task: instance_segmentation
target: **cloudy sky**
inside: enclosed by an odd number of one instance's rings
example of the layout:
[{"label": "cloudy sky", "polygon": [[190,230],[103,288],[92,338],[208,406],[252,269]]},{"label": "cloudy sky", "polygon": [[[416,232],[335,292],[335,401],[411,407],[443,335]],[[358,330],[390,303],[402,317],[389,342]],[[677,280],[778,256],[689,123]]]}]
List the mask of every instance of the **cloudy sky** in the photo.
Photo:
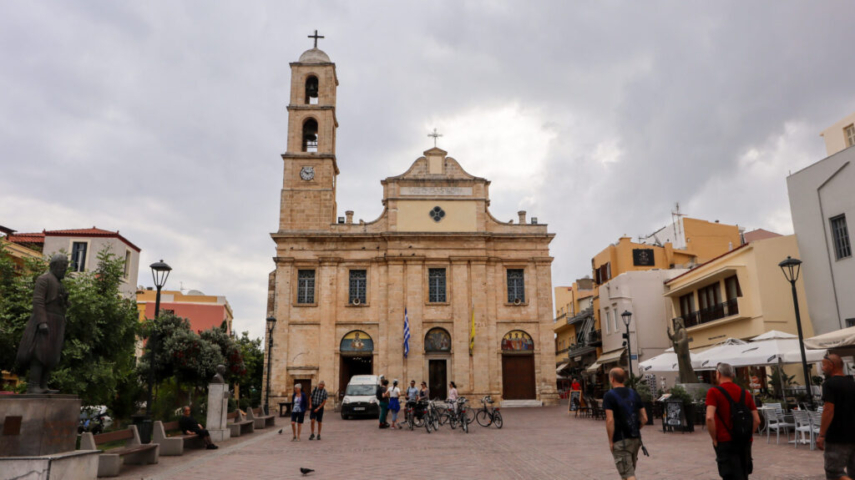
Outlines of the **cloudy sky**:
[{"label": "cloudy sky", "polygon": [[[268,234],[277,228],[290,76],[289,64],[312,45],[307,36],[316,28],[326,37],[319,44],[338,66],[338,110],[339,208],[355,210],[357,219],[373,220],[382,213],[380,179],[401,173],[433,143],[425,135],[435,127],[444,135],[438,143],[473,174],[491,179],[492,214],[509,221],[523,208],[558,234],[552,244],[554,285],[566,284],[589,273],[591,256],[622,235],[645,235],[666,224],[676,201],[690,216],[792,233],[785,176],[826,156],[819,132],[855,110],[855,12],[850,1],[796,2],[473,2],[332,2],[43,2],[3,2],[0,15],[0,224],[21,231],[97,227],[119,231],[142,248],[142,267],[161,257],[175,269],[168,285],[228,296],[236,315],[236,328],[261,336],[274,246]],[[138,284],[151,285],[150,272],[142,268]]]}]

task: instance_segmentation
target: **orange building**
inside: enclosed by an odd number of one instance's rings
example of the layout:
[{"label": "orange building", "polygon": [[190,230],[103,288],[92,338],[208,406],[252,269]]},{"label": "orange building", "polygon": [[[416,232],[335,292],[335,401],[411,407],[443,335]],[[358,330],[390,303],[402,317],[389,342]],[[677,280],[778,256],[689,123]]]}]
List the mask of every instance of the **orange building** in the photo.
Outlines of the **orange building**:
[{"label": "orange building", "polygon": [[[191,290],[185,294],[180,291],[173,291],[163,290],[161,294],[161,310],[169,311],[180,317],[189,319],[192,330],[197,332],[220,326],[225,322],[227,329],[227,333],[232,333],[233,312],[225,296],[217,296],[205,295],[197,290]],[[156,294],[156,290],[142,290],[137,292],[137,303],[141,321],[145,319],[154,317]]]}]

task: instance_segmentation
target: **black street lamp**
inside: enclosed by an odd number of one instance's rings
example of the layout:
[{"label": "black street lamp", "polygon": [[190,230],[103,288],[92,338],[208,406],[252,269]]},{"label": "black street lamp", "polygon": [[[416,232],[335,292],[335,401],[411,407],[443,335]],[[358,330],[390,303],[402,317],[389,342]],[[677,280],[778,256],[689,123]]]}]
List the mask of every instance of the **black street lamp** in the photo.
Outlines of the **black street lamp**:
[{"label": "black street lamp", "polygon": [[265,411],[265,415],[269,415],[269,405],[271,374],[271,368],[272,352],[273,342],[272,335],[276,322],[276,317],[271,316],[266,319],[268,332],[268,346],[267,353],[268,357],[267,374],[266,390]]},{"label": "black street lamp", "polygon": [[[148,387],[145,418],[139,432],[143,443],[150,443],[151,439],[153,422],[152,416],[153,398],[153,388],[155,381],[155,354],[157,339],[157,333],[153,328],[148,341],[149,352],[150,358],[149,362]],[[159,314],[161,297],[161,291],[166,282],[171,271],[171,267],[161,260],[150,265],[152,271],[153,281],[157,290],[155,308],[154,319],[157,319]]]},{"label": "black street lamp", "polygon": [[631,380],[633,376],[632,361],[631,347],[630,340],[630,332],[629,328],[631,320],[632,313],[627,310],[625,310],[621,315],[623,322],[626,327],[626,333],[622,335],[626,341],[627,353],[629,368],[629,379]]},{"label": "black street lamp", "polygon": [[779,267],[781,267],[786,279],[790,282],[791,286],[796,319],[801,357],[809,403],[811,409],[815,408],[811,386],[811,378],[809,368],[807,363],[800,315],[796,286],[800,271],[801,260],[788,256],[787,259],[779,263]]}]

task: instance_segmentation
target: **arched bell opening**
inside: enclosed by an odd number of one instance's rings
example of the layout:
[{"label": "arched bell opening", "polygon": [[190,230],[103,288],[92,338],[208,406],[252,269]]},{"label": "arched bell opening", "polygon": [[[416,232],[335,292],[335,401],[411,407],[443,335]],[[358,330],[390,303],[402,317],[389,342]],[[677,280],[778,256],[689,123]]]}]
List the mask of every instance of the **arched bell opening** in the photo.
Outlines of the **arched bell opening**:
[{"label": "arched bell opening", "polygon": [[303,124],[302,145],[302,152],[318,152],[318,143],[319,139],[318,132],[318,124],[316,120],[312,118],[308,118]]},{"label": "arched bell opening", "polygon": [[319,81],[316,76],[312,75],[306,79],[305,88],[305,104],[312,105],[318,104],[319,100]]}]

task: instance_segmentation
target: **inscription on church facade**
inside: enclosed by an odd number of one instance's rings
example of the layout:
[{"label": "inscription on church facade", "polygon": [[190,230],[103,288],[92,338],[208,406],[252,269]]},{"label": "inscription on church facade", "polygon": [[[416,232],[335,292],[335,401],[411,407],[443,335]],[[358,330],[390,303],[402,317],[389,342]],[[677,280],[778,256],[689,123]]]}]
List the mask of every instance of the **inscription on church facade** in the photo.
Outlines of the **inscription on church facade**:
[{"label": "inscription on church facade", "polygon": [[400,187],[400,194],[410,196],[471,196],[473,193],[472,187],[438,187],[427,186],[423,187]]}]

